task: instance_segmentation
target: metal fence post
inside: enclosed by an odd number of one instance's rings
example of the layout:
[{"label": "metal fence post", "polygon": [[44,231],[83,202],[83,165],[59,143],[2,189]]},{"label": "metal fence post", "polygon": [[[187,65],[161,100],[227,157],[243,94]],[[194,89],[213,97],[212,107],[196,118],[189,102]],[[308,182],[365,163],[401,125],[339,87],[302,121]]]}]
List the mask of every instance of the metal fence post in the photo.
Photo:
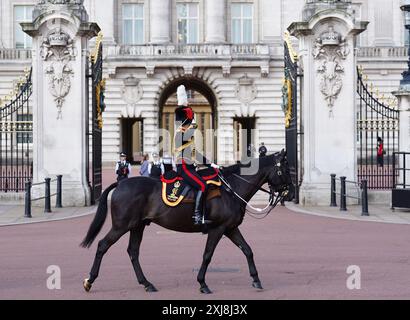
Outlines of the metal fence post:
[{"label": "metal fence post", "polygon": [[330,207],[337,207],[336,198],[336,174],[331,174],[331,200]]},{"label": "metal fence post", "polygon": [[369,216],[368,207],[368,201],[367,184],[367,180],[362,180],[361,184],[362,192],[362,200],[361,198],[362,204],[362,216]]},{"label": "metal fence post", "polygon": [[62,208],[62,175],[57,175],[57,189],[56,204],[56,208]]},{"label": "metal fence post", "polygon": [[45,178],[45,207],[44,211],[45,213],[49,213],[52,212],[51,209],[51,205],[50,186],[51,178]]},{"label": "metal fence post", "polygon": [[31,181],[29,181],[25,183],[25,213],[24,217],[27,218],[32,218],[31,211],[31,189],[32,185]]},{"label": "metal fence post", "polygon": [[340,211],[347,211],[346,204],[346,177],[340,177],[341,184],[341,188],[340,192],[341,196],[340,201]]}]

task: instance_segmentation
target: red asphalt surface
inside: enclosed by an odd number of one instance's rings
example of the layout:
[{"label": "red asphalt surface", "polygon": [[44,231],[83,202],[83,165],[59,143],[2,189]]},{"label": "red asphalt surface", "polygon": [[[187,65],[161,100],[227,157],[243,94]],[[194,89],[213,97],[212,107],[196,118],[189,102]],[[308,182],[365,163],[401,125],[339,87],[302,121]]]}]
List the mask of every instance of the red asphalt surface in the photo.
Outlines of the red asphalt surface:
[{"label": "red asphalt surface", "polygon": [[[140,260],[146,276],[160,291],[156,293],[148,293],[138,284],[127,253],[128,235],[124,237],[109,250],[103,260],[99,277],[88,294],[82,289],[82,281],[87,276],[95,255],[96,243],[88,250],[78,246],[84,236],[93,217],[89,216],[70,220],[6,227],[0,227],[0,299],[170,299],[174,300],[193,299],[390,299],[410,299],[410,226],[333,219],[294,213],[284,208],[277,208],[265,220],[256,220],[247,216],[241,229],[254,251],[255,260],[264,289],[260,292],[252,288],[245,257],[227,238],[223,238],[216,250],[207,275],[207,282],[214,295],[200,295],[196,277],[206,239],[205,235],[175,233],[153,225],[147,227],[142,244]],[[351,291],[346,286],[347,275],[346,270],[349,265],[358,265],[361,270],[361,289]],[[46,271],[51,264],[61,267],[61,290],[49,290],[46,286],[48,275]],[[105,234],[111,223],[109,217],[97,241]]]}]

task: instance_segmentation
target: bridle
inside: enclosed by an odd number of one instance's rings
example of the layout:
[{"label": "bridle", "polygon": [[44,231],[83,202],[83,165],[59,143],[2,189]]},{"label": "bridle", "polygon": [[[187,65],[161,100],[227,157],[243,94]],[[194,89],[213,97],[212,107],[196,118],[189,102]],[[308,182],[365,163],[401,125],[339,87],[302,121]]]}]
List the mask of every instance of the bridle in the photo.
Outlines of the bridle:
[{"label": "bridle", "polygon": [[[289,191],[289,186],[282,186],[281,190],[275,191],[272,183],[268,179],[269,191],[262,187],[256,185],[237,174],[231,174],[236,178],[245,182],[250,185],[257,188],[258,191],[262,191],[269,194],[269,201],[267,206],[262,209],[254,207],[247,201],[234,191],[228,181],[224,178],[222,174],[218,173],[219,178],[224,184],[227,188],[230,191],[241,201],[246,204],[245,211],[251,216],[255,218],[258,215],[263,215],[263,219],[285,198]],[[276,170],[274,174],[281,176],[283,173],[281,169],[281,163],[277,162],[275,166]],[[251,212],[246,208],[248,207],[257,212]],[[269,208],[267,212],[264,211]]]}]

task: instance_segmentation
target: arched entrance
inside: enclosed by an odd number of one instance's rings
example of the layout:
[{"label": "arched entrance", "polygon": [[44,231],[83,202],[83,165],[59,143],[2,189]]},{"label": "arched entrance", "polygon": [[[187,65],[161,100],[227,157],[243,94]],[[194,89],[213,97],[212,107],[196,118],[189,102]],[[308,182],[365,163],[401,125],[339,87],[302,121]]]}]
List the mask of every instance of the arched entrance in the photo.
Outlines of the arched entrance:
[{"label": "arched entrance", "polygon": [[195,113],[195,119],[198,126],[198,133],[196,136],[196,145],[210,160],[217,161],[216,157],[217,153],[217,147],[216,138],[214,133],[217,128],[217,102],[216,97],[209,85],[197,78],[180,78],[173,81],[166,86],[159,98],[159,128],[165,130],[160,138],[160,155],[172,153],[172,143],[174,135],[174,113],[177,106],[177,100],[176,93],[178,85],[184,85],[187,91],[189,104]]}]

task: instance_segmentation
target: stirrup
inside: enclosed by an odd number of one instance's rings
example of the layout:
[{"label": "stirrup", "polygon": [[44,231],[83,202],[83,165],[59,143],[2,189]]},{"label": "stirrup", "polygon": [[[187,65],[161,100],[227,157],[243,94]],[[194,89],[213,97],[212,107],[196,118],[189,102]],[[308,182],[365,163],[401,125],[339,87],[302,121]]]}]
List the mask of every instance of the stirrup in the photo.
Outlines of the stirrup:
[{"label": "stirrup", "polygon": [[195,213],[193,217],[192,217],[194,221],[194,225],[200,225],[209,224],[213,222],[209,220],[205,220],[205,219],[204,215],[202,215],[199,213]]}]

